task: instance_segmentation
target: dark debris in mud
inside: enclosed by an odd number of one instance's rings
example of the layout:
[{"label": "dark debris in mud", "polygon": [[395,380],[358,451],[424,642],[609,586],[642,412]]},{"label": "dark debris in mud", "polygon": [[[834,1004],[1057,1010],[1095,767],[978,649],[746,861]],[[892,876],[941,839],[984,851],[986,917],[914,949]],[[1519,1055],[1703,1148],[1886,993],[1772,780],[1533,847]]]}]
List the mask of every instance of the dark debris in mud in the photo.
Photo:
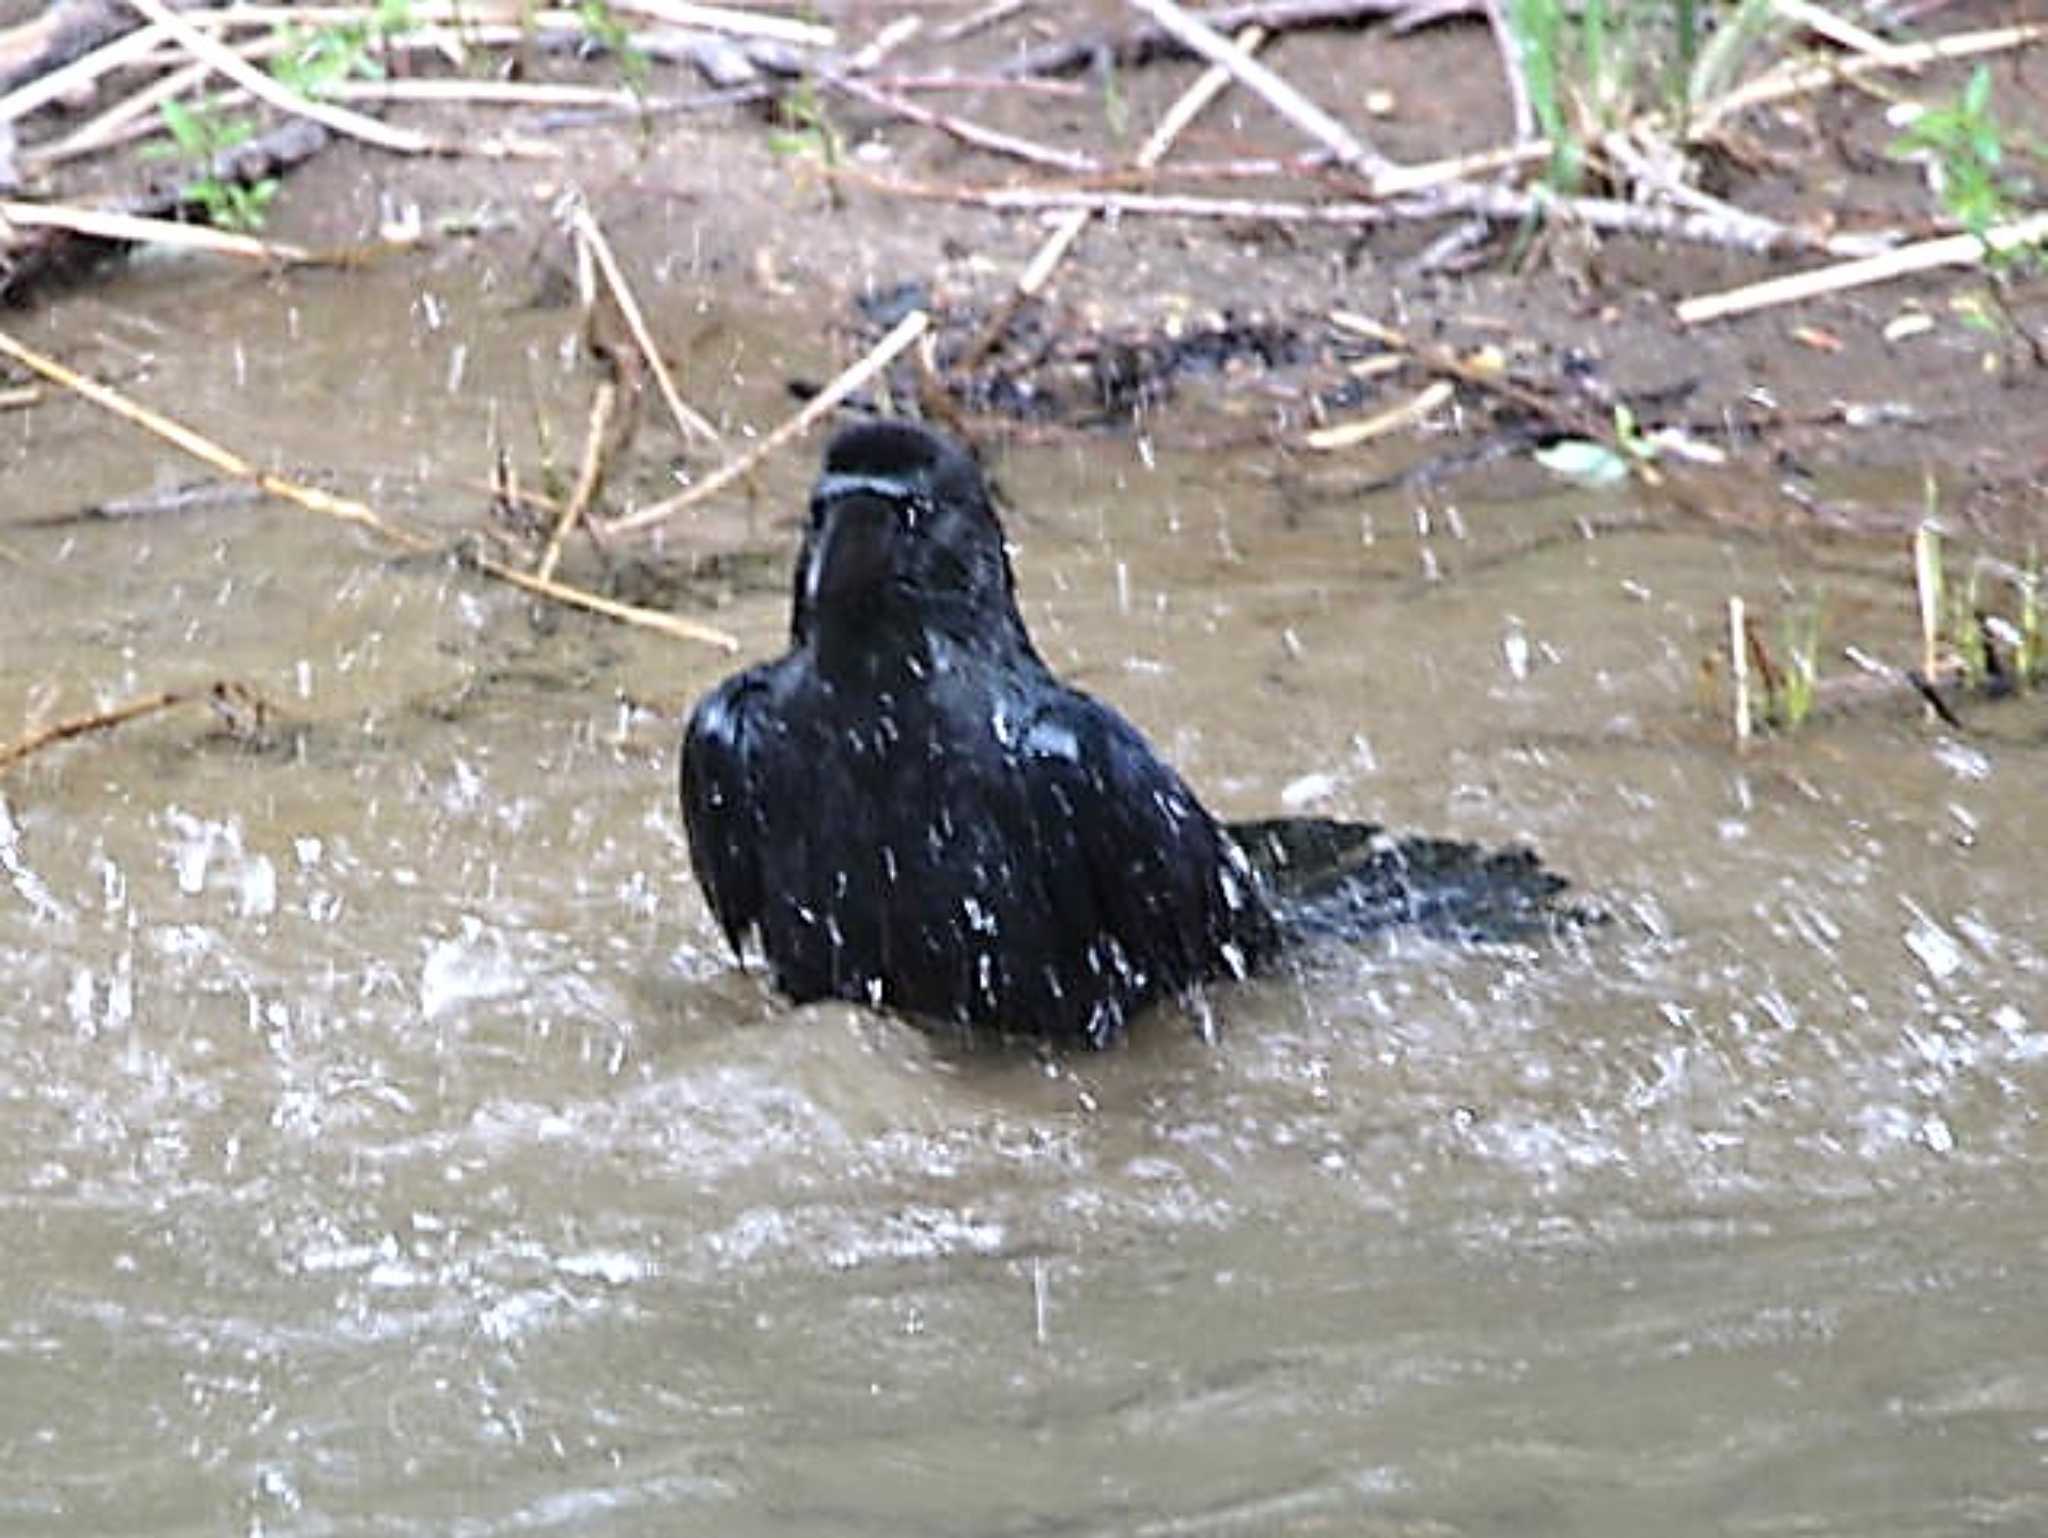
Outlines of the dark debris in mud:
[{"label": "dark debris in mud", "polygon": [[[1335,353],[1319,319],[1224,311],[1192,321],[1094,328],[1062,316],[1048,306],[1030,305],[1019,311],[994,354],[967,368],[990,317],[983,308],[931,308],[936,337],[936,383],[954,407],[967,415],[1087,429],[1127,427],[1140,416],[1168,404],[1189,381],[1240,379],[1330,365]],[[856,344],[871,347],[926,291],[922,284],[907,284],[878,300],[860,300]],[[893,371],[892,390],[898,399],[918,399],[928,378],[907,362]],[[823,381],[791,380],[790,393],[799,400],[813,398]]]}]

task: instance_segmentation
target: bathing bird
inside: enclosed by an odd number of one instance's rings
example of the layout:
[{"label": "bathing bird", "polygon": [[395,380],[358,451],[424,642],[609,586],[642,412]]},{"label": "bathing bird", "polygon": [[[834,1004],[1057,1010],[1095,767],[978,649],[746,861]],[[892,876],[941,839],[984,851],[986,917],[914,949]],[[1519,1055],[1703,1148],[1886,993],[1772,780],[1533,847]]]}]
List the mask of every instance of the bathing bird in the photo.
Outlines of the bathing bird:
[{"label": "bathing bird", "polygon": [[1527,851],[1388,834],[1373,825],[1302,817],[1223,823],[1119,712],[1058,678],[1036,650],[1021,614],[1003,530],[978,462],[951,438],[906,420],[869,420],[842,430],[828,443],[795,567],[788,650],[724,680],[693,708],[681,748],[681,797],[695,876],[736,955],[761,954],[776,988],[796,1002],[841,998],[926,1018],[1104,1048],[1152,1001],[1264,970],[1288,947],[1319,939],[1353,939],[1397,923],[1490,940],[1551,923],[1565,882]]}]

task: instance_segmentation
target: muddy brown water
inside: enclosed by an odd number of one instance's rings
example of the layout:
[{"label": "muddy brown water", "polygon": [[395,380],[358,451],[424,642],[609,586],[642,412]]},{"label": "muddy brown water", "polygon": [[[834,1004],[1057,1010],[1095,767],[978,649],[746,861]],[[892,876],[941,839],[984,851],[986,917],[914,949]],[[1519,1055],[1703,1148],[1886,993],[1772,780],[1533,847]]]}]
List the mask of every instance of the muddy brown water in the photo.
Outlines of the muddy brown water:
[{"label": "muddy brown water", "polygon": [[[2014,710],[1968,738],[1879,707],[1736,760],[1692,703],[1726,593],[1813,580],[1780,545],[1631,523],[1626,502],[1557,495],[1472,500],[1425,522],[1400,498],[1289,514],[1246,464],[1092,442],[1005,457],[1027,614],[1052,660],[1135,716],[1225,815],[1299,806],[1541,849],[1617,915],[1601,933],[1536,948],[1458,950],[1398,937],[1215,994],[1216,1045],[1176,1010],[1144,1019],[1125,1051],[1052,1060],[969,1048],[851,1008],[789,1009],[728,963],[690,878],[673,795],[675,713],[731,660],[553,612],[433,561],[389,561],[350,531],[269,505],[29,530],[11,520],[187,478],[191,468],[79,406],[0,417],[7,515],[0,687],[9,726],[153,688],[234,676],[275,698],[302,730],[257,752],[175,715],[43,755],[0,788],[0,1211],[0,1531],[28,1534],[1857,1534],[2037,1533],[2048,1526],[2048,1240],[2040,1161],[2048,1037],[2039,719]],[[537,410],[572,443],[582,382],[563,359],[570,321],[435,271],[263,280],[175,266],[136,272],[23,325],[283,465],[327,465],[425,527],[472,523],[491,425],[529,447]],[[785,623],[779,564],[711,614],[763,656]],[[1907,619],[1892,575],[1835,564],[1834,591]],[[769,422],[786,344],[757,332],[760,371],[732,397]],[[786,507],[809,474],[801,456],[768,477]]]}]

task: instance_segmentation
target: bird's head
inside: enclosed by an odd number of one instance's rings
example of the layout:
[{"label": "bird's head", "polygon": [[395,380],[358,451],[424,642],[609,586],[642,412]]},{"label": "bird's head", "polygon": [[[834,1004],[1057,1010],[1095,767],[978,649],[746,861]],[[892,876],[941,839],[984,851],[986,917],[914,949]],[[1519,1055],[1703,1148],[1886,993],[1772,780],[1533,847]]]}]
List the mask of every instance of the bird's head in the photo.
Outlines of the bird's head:
[{"label": "bird's head", "polygon": [[795,575],[791,632],[796,642],[879,651],[913,645],[921,636],[942,635],[959,645],[1030,648],[1014,598],[1014,582],[1002,531],[978,465],[962,447],[932,430],[901,420],[877,420],[846,428],[830,441],[810,502],[809,521]]}]

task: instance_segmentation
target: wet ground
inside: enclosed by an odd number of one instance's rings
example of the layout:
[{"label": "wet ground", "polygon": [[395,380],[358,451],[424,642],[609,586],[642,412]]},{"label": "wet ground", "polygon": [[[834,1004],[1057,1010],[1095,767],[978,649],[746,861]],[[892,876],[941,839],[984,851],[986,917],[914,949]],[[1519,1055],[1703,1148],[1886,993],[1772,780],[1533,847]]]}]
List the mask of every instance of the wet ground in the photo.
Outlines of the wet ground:
[{"label": "wet ground", "polygon": [[[852,1008],[789,1009],[729,963],[690,877],[674,800],[676,717],[733,659],[567,613],[277,505],[29,526],[24,520],[187,479],[191,466],[67,400],[0,418],[1,734],[150,689],[237,678],[279,707],[257,743],[177,713],[39,755],[0,787],[0,1099],[2,1532],[89,1533],[1205,1534],[2022,1535],[2048,1526],[2048,1334],[2040,1320],[2048,969],[2038,816],[2048,718],[2036,702],[1968,706],[1959,732],[1888,696],[1737,757],[1696,688],[1727,597],[1823,594],[1850,640],[1910,661],[1911,602],[1896,541],[1681,516],[1637,491],[1565,492],[1512,465],[1428,495],[1307,493],[1296,455],[1201,448],[1291,405],[1285,377],[1157,411],[1141,433],[1021,432],[999,452],[1027,616],[1054,665],[1132,714],[1223,815],[1301,808],[1540,849],[1616,915],[1606,929],[1529,948],[1457,949],[1396,937],[1216,995],[1219,1044],[1168,1010],[1109,1055],[1047,1058],[949,1041]],[[480,523],[493,433],[526,459],[577,440],[589,384],[568,312],[529,305],[547,220],[504,187],[511,228],[349,272],[267,277],[190,263],[144,263],[6,324],[243,448],[451,537]],[[812,203],[736,132],[709,189],[656,199],[626,171],[599,208],[637,265],[694,397],[732,428],[765,428],[843,359],[854,292],[935,269],[962,226],[1008,271],[1035,232],[993,222],[837,223],[808,250],[769,215]],[[1864,372],[1855,391],[1975,424],[1968,434],[1814,432],[1800,449],[1823,497],[1911,522],[1930,459],[2010,521],[2029,440],[1995,428],[2042,387],[1982,380],[1979,341],[1944,326],[1917,367]],[[726,551],[670,600],[765,656],[784,628],[783,529],[810,471],[803,452],[770,463],[755,505],[722,504],[652,547],[669,573]],[[1570,310],[1548,277],[1435,289],[1432,315],[1501,315],[1651,375],[1686,354],[1734,379],[1768,324],[1698,338]],[[1105,263],[1176,272],[1208,303],[1266,257],[1158,236],[1101,243]],[[387,185],[337,156],[288,217],[358,234]],[[1778,345],[1763,362],[1782,391],[1836,399],[1848,364]],[[440,165],[403,173],[431,213],[478,192]],[[663,482],[666,444],[648,435],[622,497]]]}]

